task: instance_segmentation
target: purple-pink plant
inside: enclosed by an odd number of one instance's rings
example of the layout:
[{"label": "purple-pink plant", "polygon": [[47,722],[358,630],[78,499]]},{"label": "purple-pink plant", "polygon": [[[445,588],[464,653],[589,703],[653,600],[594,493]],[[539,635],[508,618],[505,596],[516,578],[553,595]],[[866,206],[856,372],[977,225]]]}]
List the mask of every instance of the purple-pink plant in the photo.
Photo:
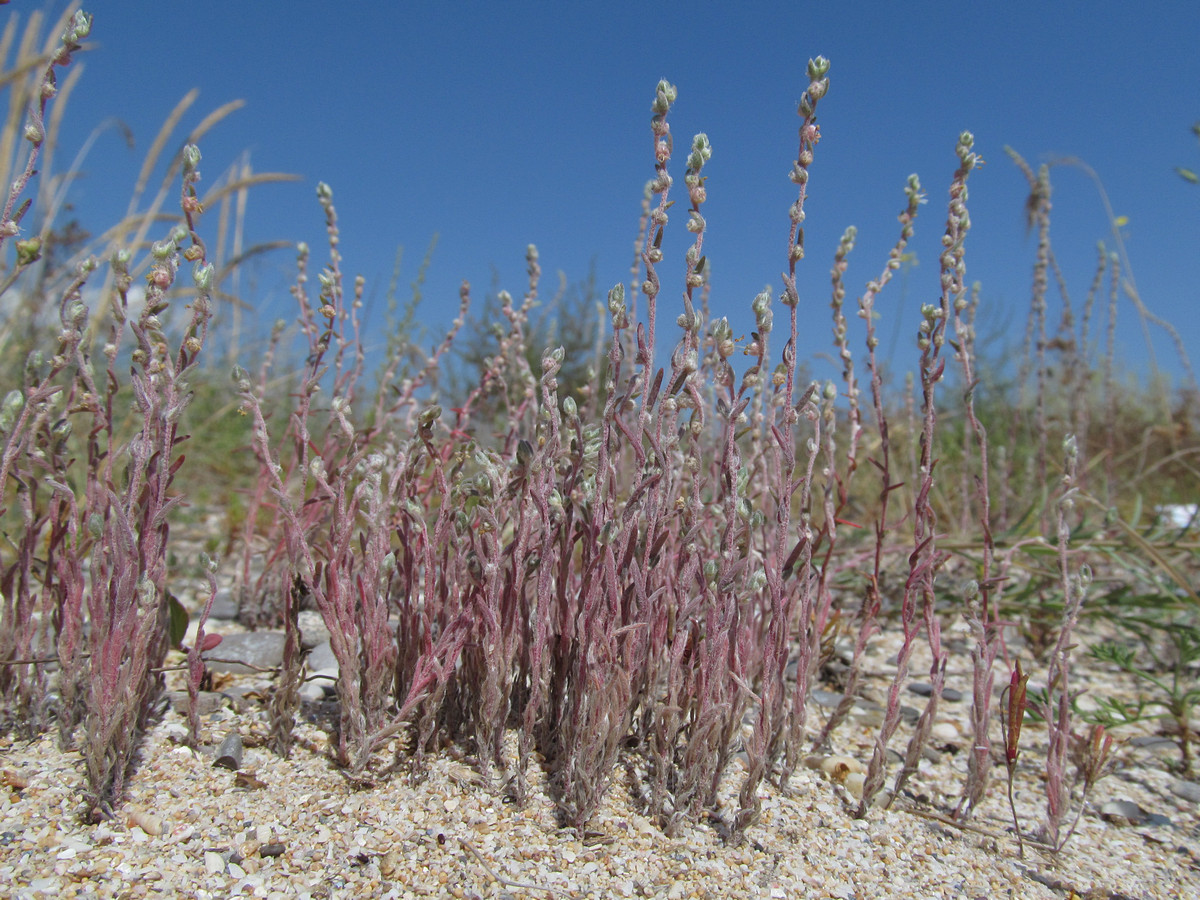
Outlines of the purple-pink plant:
[{"label": "purple-pink plant", "polygon": [[931,656],[930,678],[932,688],[925,709],[920,713],[890,798],[895,798],[915,769],[933,726],[943,686],[947,658],[940,641],[940,621],[936,612],[935,574],[950,556],[937,548],[937,519],[930,500],[936,462],[933,445],[937,414],[936,387],[942,378],[945,362],[941,357],[951,310],[965,295],[964,243],[970,224],[967,209],[967,178],[980,159],[972,152],[973,136],[968,131],[961,134],[956,150],[960,163],[950,187],[950,205],[940,261],[942,290],[939,304],[923,306],[919,335],[922,412],[919,479],[912,509],[913,545],[901,608],[904,641],[899,652],[895,674],[889,689],[884,717],[867,772],[857,813],[862,818],[883,784],[887,745],[899,722],[899,693],[907,675],[908,661],[920,633],[925,633]]},{"label": "purple-pink plant", "polygon": [[[541,300],[538,250],[527,249],[528,287],[519,301],[500,293],[495,352],[482,355],[477,382],[453,408],[439,376],[469,307],[470,286],[461,287],[459,319],[429,355],[392,340],[373,397],[366,394],[360,314],[365,280],[347,281],[331,190],[320,186],[330,257],[310,293],[308,248],[301,246],[294,294],[306,358],[293,376],[273,375],[284,332],[277,325],[257,374],[233,370],[259,468],[242,534],[240,599],[247,624],[283,623],[286,648],[270,710],[273,749],[290,752],[304,668],[298,613],[312,605],[323,618],[338,665],[335,759],[363,784],[385,750],[419,776],[425,754],[449,739],[468,747],[488,788],[527,801],[530,765],[543,760],[562,822],[583,835],[623,762],[636,803],[668,833],[705,816],[730,839],[739,841],[758,818],[764,781],[786,788],[809,743],[810,697],[841,624],[857,613],[853,654],[839,703],[813,741],[824,750],[862,692],[866,651],[885,626],[904,635],[857,813],[864,816],[885,783],[888,747],[901,730],[900,701],[915,655],[929,648],[931,695],[910,736],[890,796],[896,799],[916,769],[938,714],[949,652],[940,632],[953,607],[937,577],[950,558],[946,526],[978,527],[983,544],[963,601],[974,638],[972,738],[958,814],[965,818],[987,795],[994,666],[1003,649],[997,596],[1023,538],[996,556],[990,474],[1008,484],[1008,465],[990,460],[987,433],[975,408],[974,301],[965,296],[966,178],[978,163],[969,133],[961,135],[940,264],[941,301],[922,309],[917,376],[908,383],[909,418],[892,434],[876,322],[878,294],[903,263],[922,195],[917,177],[909,177],[899,239],[857,303],[864,324],[873,416],[865,412],[842,301],[854,230],[844,232],[833,267],[834,338],[844,385],[808,383],[796,354],[803,313],[797,284],[819,103],[828,91],[828,61],[813,59],[803,97],[783,293],[789,328],[774,358],[772,289],[753,297],[754,329],[744,345],[726,319],[709,317],[706,236],[708,137],[693,138],[683,180],[688,200],[678,331],[668,359],[661,359],[673,148],[668,117],[678,92],[665,80],[656,87],[651,123],[654,176],[647,187],[633,292],[613,287],[594,380],[580,388],[566,382],[564,348],[535,346],[530,313]],[[135,744],[157,697],[167,645],[167,516],[181,501],[173,480],[181,464],[179,422],[208,323],[212,271],[195,228],[198,152],[183,152],[185,222],[152,248],[146,307],[131,311],[132,253],[113,258],[116,289],[102,375],[93,375],[81,291],[91,266],[85,265],[61,302],[58,353],[29,361],[24,386],[0,405],[0,487],[24,533],[0,568],[0,695],[35,732],[57,713],[64,742],[85,722],[89,815],[105,815],[119,798]],[[1058,510],[1061,581],[1069,603],[1050,669],[1047,837],[1061,847],[1070,728],[1069,649],[1086,579],[1068,571],[1068,513],[1076,477],[1072,454]],[[955,407],[938,397],[949,340],[963,371],[966,422],[961,502],[938,497],[940,419]],[[174,355],[162,319],[182,258],[194,262],[198,296]],[[217,573],[207,566],[207,593],[186,665],[191,742],[201,739],[196,706]],[[124,332],[132,332],[134,436],[123,442],[113,421]],[[867,452],[879,478],[872,533],[857,541],[859,466]],[[1011,779],[1026,696],[1018,666],[1004,723]],[[84,496],[69,487],[71,424],[87,421]],[[1109,750],[1104,734],[1075,745],[1081,778],[1098,777]],[[744,759],[735,806],[722,809],[722,784]],[[886,619],[893,572],[901,572],[897,626]],[[894,470],[893,454],[911,450],[907,491]],[[293,381],[285,400],[271,384]],[[38,251],[23,241],[18,262]]]},{"label": "purple-pink plant", "polygon": [[[127,258],[120,253],[114,258],[117,298],[112,307],[115,324],[106,350],[108,386],[103,414],[85,365],[80,366],[93,416],[110,440],[106,451],[88,456],[102,465],[89,473],[85,511],[87,526],[95,542],[92,549],[88,606],[91,648],[84,753],[87,775],[87,802],[91,819],[109,813],[122,792],[138,737],[146,725],[163,677],[158,671],[168,648],[167,564],[168,514],[183,498],[170,489],[184,457],[177,454],[179,419],[191,399],[184,379],[195,366],[206,335],[211,312],[212,265],[206,261],[204,246],[195,229],[200,206],[194,187],[199,180],[200,150],[191,144],[183,150],[182,206],[186,224],[174,228],[168,238],[154,244],[144,305],[137,319],[128,322],[133,338],[131,385],[134,408],[142,424],[139,432],[124,447],[112,444],[112,397],[118,383],[116,373],[118,326],[124,324],[129,306]],[[160,317],[168,308],[167,293],[175,282],[182,258],[192,262],[196,293],[177,353],[171,354]],[[128,458],[126,473],[122,479],[114,467],[119,457]]]},{"label": "purple-pink plant", "polygon": [[1074,436],[1069,436],[1063,442],[1064,470],[1057,505],[1057,549],[1063,599],[1062,619],[1056,643],[1050,656],[1046,691],[1039,711],[1047,724],[1049,744],[1045,763],[1047,806],[1041,836],[1057,850],[1066,842],[1061,829],[1069,810],[1070,792],[1066,770],[1072,735],[1072,695],[1070,689],[1070,654],[1074,646],[1073,635],[1091,579],[1091,568],[1085,565],[1073,573],[1070,566],[1071,516],[1077,491],[1078,448]]},{"label": "purple-pink plant", "polygon": [[[925,198],[917,175],[910,175],[905,190],[907,205],[898,218],[902,226],[900,237],[890,252],[888,262],[877,280],[870,281],[858,302],[859,316],[865,323],[867,354],[874,417],[880,443],[878,457],[870,460],[880,475],[879,507],[873,527],[874,541],[871,571],[867,581],[866,592],[858,611],[856,637],[842,698],[813,743],[814,748],[827,747],[834,732],[851,710],[860,686],[863,659],[871,640],[878,630],[883,598],[881,588],[888,534],[890,497],[900,485],[892,479],[890,430],[885,410],[883,375],[877,352],[875,301],[899,265],[914,231],[913,223]],[[858,408],[859,391],[852,369],[852,356],[844,336],[845,324],[840,312],[841,274],[854,236],[848,232],[841,241],[835,263],[835,341],[840,349],[850,409],[848,420],[850,439],[847,455],[847,472],[839,490],[848,492],[850,480],[857,469],[861,418]],[[826,513],[827,550],[821,570],[823,579],[827,578],[835,545],[837,517],[843,500],[839,499],[832,521]],[[822,625],[828,621],[828,613],[824,613]]]}]

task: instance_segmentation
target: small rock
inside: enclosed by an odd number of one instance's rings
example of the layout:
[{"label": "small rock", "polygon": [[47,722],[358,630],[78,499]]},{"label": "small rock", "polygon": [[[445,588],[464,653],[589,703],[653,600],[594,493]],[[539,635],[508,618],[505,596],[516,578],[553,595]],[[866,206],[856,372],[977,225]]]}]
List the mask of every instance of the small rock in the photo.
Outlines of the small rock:
[{"label": "small rock", "polygon": [[1156,735],[1143,735],[1130,738],[1127,742],[1128,746],[1144,749],[1155,750],[1159,750],[1168,749],[1173,751],[1177,749],[1177,745],[1172,739]]},{"label": "small rock", "polygon": [[336,676],[339,669],[339,664],[332,650],[330,641],[327,639],[313,647],[306,662],[311,672],[322,672],[331,671]]},{"label": "small rock", "polygon": [[862,710],[856,706],[851,710],[856,722],[861,726],[869,728],[878,728],[883,724],[884,718],[884,714],[882,710],[876,710],[870,709]]},{"label": "small rock", "polygon": [[932,738],[945,742],[953,742],[958,740],[960,736],[958,729],[953,723],[947,722],[940,722],[933,725],[930,733]]},{"label": "small rock", "polygon": [[330,634],[321,614],[315,610],[304,610],[299,613],[297,623],[301,633],[301,645],[303,649],[314,648],[324,643],[328,643]]},{"label": "small rock", "polygon": [[1104,820],[1117,825],[1142,825],[1148,820],[1149,814],[1133,801],[1120,799],[1110,801],[1102,805],[1099,811],[1101,816]]},{"label": "small rock", "polygon": [[1200,783],[1189,781],[1177,780],[1171,786],[1171,790],[1176,796],[1195,804],[1200,804]]},{"label": "small rock", "polygon": [[851,710],[851,714],[860,725],[872,728],[881,726],[884,720],[885,710],[882,705],[863,698],[857,698]]},{"label": "small rock", "polygon": [[224,662],[210,661],[207,666],[211,671],[219,673],[244,673],[279,667],[282,662],[285,637],[282,631],[260,631],[238,634],[223,635],[222,644],[210,651],[206,651],[203,655],[206,660],[216,657],[223,660],[236,660],[236,662]]},{"label": "small rock", "polygon": [[306,680],[300,685],[299,691],[299,695],[302,701],[317,703],[322,701],[326,698],[325,685],[328,683],[322,678],[318,679]]},{"label": "small rock", "polygon": [[[216,620],[233,621],[238,617],[238,606],[229,587],[221,587],[216,593],[209,616],[209,620]],[[206,595],[201,602],[207,601]]]},{"label": "small rock", "polygon": [[920,713],[916,708],[906,705],[902,705],[899,709],[901,720],[909,726],[915,726],[920,717]]},{"label": "small rock", "polygon": [[[226,704],[227,698],[220,693],[203,691],[198,693],[197,700],[197,713],[201,716],[208,716],[220,709]],[[169,691],[166,696],[171,707],[174,711],[187,715],[189,700],[188,691]]]},{"label": "small rock", "polygon": [[390,849],[380,857],[378,862],[381,875],[385,877],[390,877],[397,872],[400,866],[400,854],[394,849]]},{"label": "small rock", "polygon": [[243,744],[238,731],[232,731],[225,738],[218,749],[213,765],[236,771],[241,767],[243,755]]},{"label": "small rock", "polygon": [[204,862],[206,870],[210,875],[215,875],[225,873],[225,861],[219,853],[210,850],[204,852]]},{"label": "small rock", "polygon": [[841,694],[818,689],[812,691],[811,698],[820,706],[824,708],[836,708],[842,698]]},{"label": "small rock", "polygon": [[[908,685],[908,691],[919,696],[928,697],[932,695],[933,689],[932,685],[928,683],[919,682]],[[960,702],[963,698],[963,693],[952,688],[944,687],[940,697],[948,702]]]},{"label": "small rock", "polygon": [[857,800],[861,800],[863,796],[865,778],[865,774],[861,772],[852,772],[845,777],[844,786],[849,793]]},{"label": "small rock", "polygon": [[339,666],[328,639],[313,648],[306,661],[308,675],[300,690],[302,699],[314,702],[319,702],[335,689]]}]

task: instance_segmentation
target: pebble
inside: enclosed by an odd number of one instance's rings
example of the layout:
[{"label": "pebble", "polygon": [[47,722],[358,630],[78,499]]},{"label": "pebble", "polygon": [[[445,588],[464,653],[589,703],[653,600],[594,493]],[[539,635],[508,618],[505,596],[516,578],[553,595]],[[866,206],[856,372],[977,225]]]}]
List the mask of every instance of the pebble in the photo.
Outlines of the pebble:
[{"label": "pebble", "polygon": [[301,645],[303,649],[311,649],[329,641],[330,632],[319,612],[315,610],[303,610],[298,615],[297,623],[301,633]]},{"label": "pebble", "polygon": [[213,765],[235,771],[241,768],[243,756],[243,743],[239,734],[236,730],[230,732],[224,739],[218,749]]},{"label": "pebble", "polygon": [[[933,689],[931,684],[922,682],[918,682],[908,685],[908,691],[916,695],[924,697],[928,697],[932,695]],[[961,702],[964,696],[962,692],[952,688],[944,687],[941,694],[941,699],[950,702]]]},{"label": "pebble", "polygon": [[1172,783],[1171,788],[1172,793],[1181,798],[1195,804],[1200,804],[1200,783],[1190,781],[1178,780]]},{"label": "pebble", "polygon": [[204,852],[204,863],[207,872],[211,875],[222,874],[225,870],[225,862],[219,853],[210,850]]},{"label": "pebble", "polygon": [[[197,701],[197,712],[201,717],[210,715],[227,704],[227,698],[219,692],[198,692]],[[186,715],[188,710],[189,702],[189,695],[187,691],[170,691],[165,695],[173,710]]]},{"label": "pebble", "polygon": [[824,708],[836,708],[842,698],[841,694],[818,689],[812,691],[811,696],[812,700],[820,706]]},{"label": "pebble", "polygon": [[[236,619],[238,614],[238,605],[233,597],[232,591],[228,586],[218,588],[209,615],[209,621],[215,620],[232,621]],[[208,598],[206,596],[200,599],[201,604]]]},{"label": "pebble", "polygon": [[862,800],[863,794],[866,775],[862,772],[852,772],[845,777],[844,786],[849,793],[857,800]]},{"label": "pebble", "polygon": [[326,640],[316,645],[309,654],[306,662],[308,670],[308,678],[301,687],[301,696],[306,700],[319,701],[334,691],[340,667],[332,650],[330,640]]},{"label": "pebble", "polygon": [[202,655],[207,660],[216,657],[238,661],[230,663],[213,661],[208,662],[208,668],[215,673],[245,673],[254,671],[254,667],[265,669],[278,667],[282,662],[285,637],[283,631],[260,631],[235,634],[225,634],[220,645]]},{"label": "pebble", "polygon": [[1145,823],[1150,815],[1136,803],[1132,801],[1121,799],[1105,802],[1099,809],[1101,817],[1112,824],[1123,825],[1140,825]]},{"label": "pebble", "polygon": [[934,724],[931,730],[931,737],[937,740],[945,742],[952,742],[958,740],[960,736],[958,728],[952,723],[948,722],[939,722]]}]

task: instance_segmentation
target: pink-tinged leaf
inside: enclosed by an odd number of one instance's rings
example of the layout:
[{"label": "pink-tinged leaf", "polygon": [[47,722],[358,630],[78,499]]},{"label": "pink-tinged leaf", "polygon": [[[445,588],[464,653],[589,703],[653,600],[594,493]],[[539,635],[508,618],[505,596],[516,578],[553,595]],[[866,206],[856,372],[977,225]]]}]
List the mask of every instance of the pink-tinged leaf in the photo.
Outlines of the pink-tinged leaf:
[{"label": "pink-tinged leaf", "polygon": [[222,641],[222,635],[214,633],[210,633],[205,635],[200,648],[202,653],[216,648]]}]

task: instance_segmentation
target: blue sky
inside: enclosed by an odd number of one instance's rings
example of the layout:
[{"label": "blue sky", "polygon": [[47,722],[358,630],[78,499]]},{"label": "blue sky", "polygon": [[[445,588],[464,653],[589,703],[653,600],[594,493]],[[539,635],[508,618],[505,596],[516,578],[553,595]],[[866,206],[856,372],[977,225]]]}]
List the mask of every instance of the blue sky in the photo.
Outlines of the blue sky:
[{"label": "blue sky", "polygon": [[[829,268],[842,229],[854,223],[860,232],[848,275],[849,301],[880,271],[896,238],[906,176],[916,171],[927,193],[912,245],[920,264],[880,297],[882,346],[906,369],[913,357],[914,308],[937,297],[937,259],[957,135],[969,128],[986,163],[971,178],[968,280],[983,282],[983,336],[1018,348],[1028,305],[1035,245],[1023,223],[1026,182],[1001,149],[1010,144],[1034,164],[1069,155],[1084,158],[1102,178],[1123,228],[1137,286],[1150,309],[1177,324],[1188,347],[1199,349],[1200,187],[1183,183],[1172,167],[1200,168],[1200,147],[1189,128],[1200,116],[1200,26],[1191,2],[965,3],[590,3],[194,2],[168,4],[93,2],[95,48],[77,58],[87,69],[72,98],[58,160],[68,160],[99,123],[114,116],[133,129],[133,151],[112,128],[93,147],[72,197],[86,227],[97,232],[123,212],[145,150],[172,107],[193,86],[202,91],[175,138],[219,105],[241,97],[247,103],[201,142],[208,182],[246,151],[256,170],[297,173],[301,182],[261,187],[251,198],[246,226],[251,240],[306,240],[324,259],[317,181],[331,184],[341,219],[346,271],[366,276],[378,324],[396,247],[407,250],[401,284],[407,284],[433,234],[439,235],[421,315],[433,335],[453,317],[460,280],[469,279],[478,305],[492,286],[492,269],[515,296],[524,291],[524,247],[538,244],[550,296],[559,269],[573,282],[583,279],[594,259],[600,289],[628,279],[643,184],[653,175],[650,105],[660,77],[680,91],[672,116],[676,210],[665,239],[662,342],[671,342],[687,245],[683,163],[693,134],[704,130],[711,140],[705,249],[713,272],[712,308],[744,333],[752,326],[749,302],[767,283],[779,292],[793,188],[787,176],[795,154],[806,59],[820,53],[831,59],[831,89],[818,108],[822,135],[812,170],[801,293],[804,326],[800,351],[821,378],[839,371],[816,355],[830,349]],[[1054,244],[1074,302],[1081,304],[1093,274],[1097,239],[1113,244],[1098,190],[1081,171],[1054,170]],[[267,322],[289,313],[290,253],[279,253],[257,270],[252,301]],[[1120,352],[1127,366],[1144,369],[1149,355],[1129,303],[1122,299]],[[1179,362],[1166,335],[1154,331],[1154,351],[1162,368],[1178,374]]]}]

